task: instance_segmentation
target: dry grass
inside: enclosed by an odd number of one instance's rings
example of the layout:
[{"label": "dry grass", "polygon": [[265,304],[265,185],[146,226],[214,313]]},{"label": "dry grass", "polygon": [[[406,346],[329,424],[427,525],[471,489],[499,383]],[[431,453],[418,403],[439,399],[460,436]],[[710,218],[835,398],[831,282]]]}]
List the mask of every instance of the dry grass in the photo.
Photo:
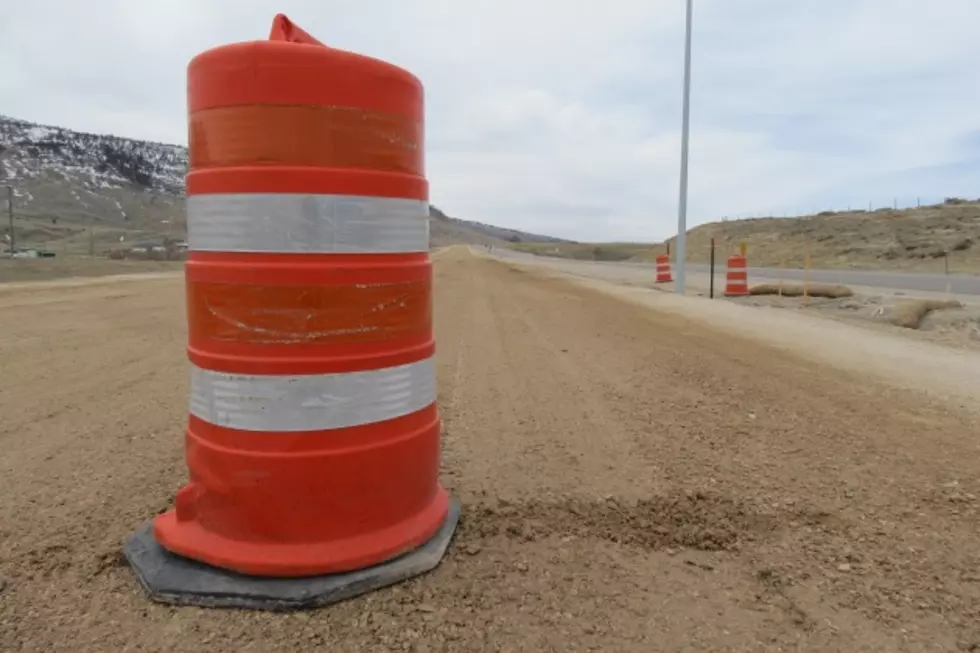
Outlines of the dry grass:
[{"label": "dry grass", "polygon": [[836,299],[850,297],[854,294],[852,290],[846,286],[830,284],[809,284],[805,287],[800,284],[759,284],[750,288],[750,295],[780,295],[790,297],[801,297],[805,295],[812,297],[816,297]]},{"label": "dry grass", "polygon": [[711,238],[715,238],[717,259],[720,263],[743,242],[747,243],[749,264],[753,266],[803,268],[806,251],[810,251],[812,267],[827,268],[887,269],[943,273],[945,252],[949,254],[950,271],[961,273],[980,273],[980,202],[949,200],[943,204],[903,210],[881,209],[874,211],[825,212],[815,215],[793,218],[766,217],[716,222],[699,226],[688,232],[687,242],[688,260],[692,262],[708,262]]},{"label": "dry grass", "polygon": [[[793,218],[765,217],[714,222],[693,228],[687,233],[687,261],[697,263],[708,263],[711,239],[715,240],[717,266],[724,267],[726,256],[736,252],[743,241],[747,244],[749,265],[764,267],[803,268],[806,251],[810,251],[812,267],[828,269],[876,269],[944,273],[947,253],[952,273],[980,273],[980,202],[951,200],[942,204],[906,210],[883,209],[872,211],[823,212],[816,215]],[[656,256],[667,252],[666,243],[573,243],[569,244],[516,244],[512,248],[534,254],[582,260],[654,262]],[[667,241],[674,249],[674,238]]]},{"label": "dry grass", "polygon": [[963,306],[960,302],[951,300],[919,299],[908,299],[900,302],[893,307],[889,315],[889,321],[896,326],[912,329],[918,329],[924,317],[935,310],[962,308]]}]

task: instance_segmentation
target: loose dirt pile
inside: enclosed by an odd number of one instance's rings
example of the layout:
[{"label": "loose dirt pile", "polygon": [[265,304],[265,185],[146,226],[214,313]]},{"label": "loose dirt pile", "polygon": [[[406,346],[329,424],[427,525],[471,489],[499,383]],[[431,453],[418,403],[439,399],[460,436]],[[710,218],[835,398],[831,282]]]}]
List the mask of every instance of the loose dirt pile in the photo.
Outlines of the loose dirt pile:
[{"label": "loose dirt pile", "polygon": [[125,534],[168,506],[185,477],[181,446],[187,399],[182,281],[170,279],[0,293],[0,413],[0,497],[0,651],[190,651],[261,653],[307,650],[354,651],[838,651],[969,650],[980,645],[980,460],[975,454],[980,428],[971,417],[904,391],[891,389],[701,325],[697,321],[630,304],[595,291],[451,250],[437,257],[436,323],[441,408],[444,418],[443,482],[465,505],[460,530],[442,566],[426,577],[322,610],[288,615],[169,607],[149,603],[118,554]]},{"label": "loose dirt pile", "polygon": [[946,309],[964,308],[960,302],[951,300],[917,299],[908,299],[900,302],[891,309],[889,316],[889,321],[896,326],[912,329],[918,329],[924,317],[934,311]]},{"label": "loose dirt pile", "polygon": [[836,299],[854,296],[853,290],[843,285],[811,284],[805,286],[801,284],[757,284],[749,289],[750,294],[755,296],[776,295],[790,297],[801,297],[805,296]]}]

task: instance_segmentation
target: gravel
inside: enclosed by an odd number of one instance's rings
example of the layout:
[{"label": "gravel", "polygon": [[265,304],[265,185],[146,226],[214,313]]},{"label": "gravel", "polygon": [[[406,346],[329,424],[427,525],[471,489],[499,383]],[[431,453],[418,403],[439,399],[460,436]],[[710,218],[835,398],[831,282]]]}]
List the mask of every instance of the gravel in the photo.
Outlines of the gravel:
[{"label": "gravel", "polygon": [[147,601],[120,555],[122,538],[145,519],[168,507],[185,477],[181,439],[187,399],[182,281],[165,278],[0,291],[0,446],[0,651],[207,651],[211,652],[342,651],[886,651],[957,650],[980,645],[979,426],[971,414],[913,389],[904,389],[705,324],[703,317],[655,309],[539,272],[517,269],[454,248],[436,257],[436,324],[441,408],[444,420],[443,482],[464,504],[463,520],[449,554],[435,573],[319,611],[286,614],[166,607]]}]

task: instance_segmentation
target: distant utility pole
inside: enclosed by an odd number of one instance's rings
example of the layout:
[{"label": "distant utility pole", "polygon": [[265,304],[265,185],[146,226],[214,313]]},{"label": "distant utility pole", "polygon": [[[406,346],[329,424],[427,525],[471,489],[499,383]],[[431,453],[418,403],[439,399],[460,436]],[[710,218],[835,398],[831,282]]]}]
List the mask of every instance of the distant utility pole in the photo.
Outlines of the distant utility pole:
[{"label": "distant utility pole", "polygon": [[686,251],[686,227],[688,188],[688,162],[689,140],[691,68],[691,54],[693,7],[693,0],[686,0],[686,25],[684,69],[681,151],[680,185],[678,215],[678,230],[675,263],[676,274],[675,279],[675,289],[677,293],[683,295],[685,291]]},{"label": "distant utility pole", "polygon": [[14,194],[12,186],[7,186],[8,212],[9,233],[8,238],[9,255],[12,259],[14,255],[15,238],[14,231],[14,217],[13,202]]}]

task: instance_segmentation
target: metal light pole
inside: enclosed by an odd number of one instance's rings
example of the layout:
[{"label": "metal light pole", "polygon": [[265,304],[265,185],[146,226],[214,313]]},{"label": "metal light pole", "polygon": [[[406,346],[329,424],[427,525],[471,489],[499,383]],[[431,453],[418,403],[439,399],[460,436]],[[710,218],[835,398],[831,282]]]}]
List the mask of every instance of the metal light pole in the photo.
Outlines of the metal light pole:
[{"label": "metal light pole", "polygon": [[680,184],[678,215],[677,244],[675,258],[676,275],[675,280],[675,289],[678,294],[684,294],[685,290],[686,256],[686,228],[688,185],[688,162],[689,140],[690,105],[691,61],[692,27],[693,11],[693,0],[686,0],[686,26],[684,72],[683,99]]}]

